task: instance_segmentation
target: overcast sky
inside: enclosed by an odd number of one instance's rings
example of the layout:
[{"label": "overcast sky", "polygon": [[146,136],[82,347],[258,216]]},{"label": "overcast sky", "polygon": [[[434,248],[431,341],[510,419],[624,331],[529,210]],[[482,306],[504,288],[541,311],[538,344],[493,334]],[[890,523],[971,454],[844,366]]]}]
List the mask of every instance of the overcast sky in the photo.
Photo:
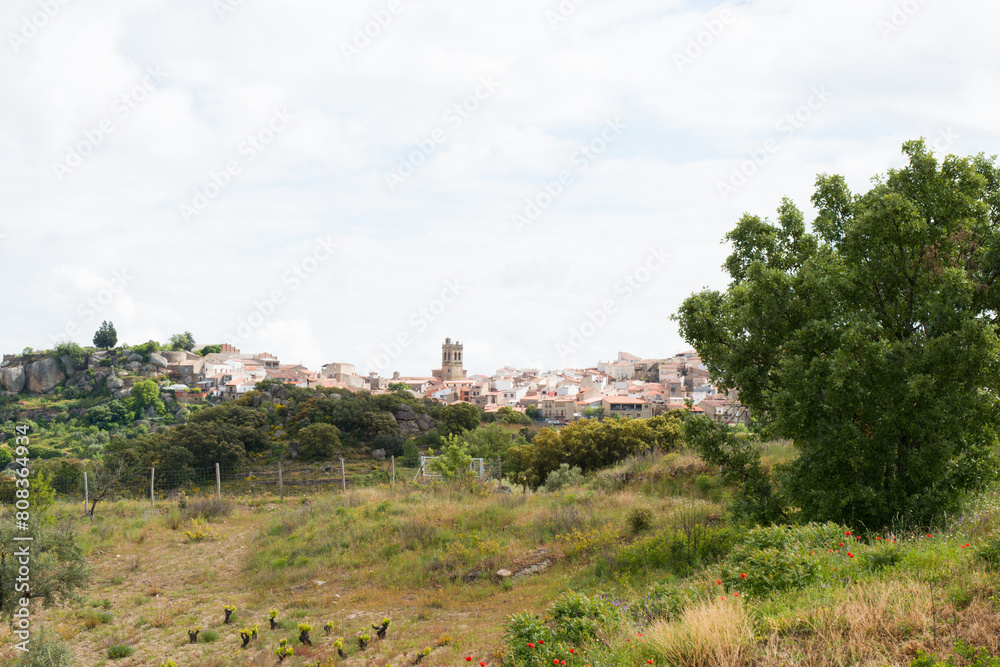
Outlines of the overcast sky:
[{"label": "overcast sky", "polygon": [[592,365],[625,350],[644,357],[669,356],[688,348],[670,318],[686,295],[704,287],[725,288],[723,236],[744,211],[771,217],[785,195],[807,210],[816,173],[842,173],[854,189],[866,189],[872,176],[902,163],[901,143],[923,136],[943,154],[1000,153],[1000,52],[996,40],[1000,4],[968,1],[616,0],[384,0],[345,2],[310,0],[3,0],[0,13],[0,261],[2,272],[0,350],[45,349],[64,339],[88,345],[102,319],[114,322],[121,343],[135,344],[190,329],[199,343],[233,342],[244,351],[269,351],[288,363],[353,362],[363,371],[425,375],[438,366],[444,337],[463,341],[469,371],[491,373],[504,364],[550,368]]}]

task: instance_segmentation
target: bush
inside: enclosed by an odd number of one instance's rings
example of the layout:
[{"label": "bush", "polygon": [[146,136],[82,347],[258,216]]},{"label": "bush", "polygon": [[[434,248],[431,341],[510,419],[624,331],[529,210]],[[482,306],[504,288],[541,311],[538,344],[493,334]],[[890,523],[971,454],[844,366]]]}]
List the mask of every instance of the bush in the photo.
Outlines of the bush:
[{"label": "bush", "polygon": [[803,588],[817,580],[819,567],[818,557],[812,552],[838,548],[838,544],[848,537],[853,538],[845,527],[832,523],[819,524],[812,523],[801,526],[790,526],[784,525],[756,528],[749,531],[741,544],[733,549],[723,564],[722,580],[727,588],[734,587],[752,595],[766,596],[774,592]]},{"label": "bush", "polygon": [[106,651],[108,659],[118,659],[131,656],[134,652],[130,642],[117,641],[113,641],[108,646]]},{"label": "bush", "polygon": [[613,557],[611,563],[613,570],[627,572],[635,572],[650,568],[665,569],[679,576],[687,576],[697,568],[709,563],[716,562],[730,552],[737,539],[737,534],[729,527],[715,528],[703,525],[694,525],[685,530],[675,528],[648,536],[622,548]]},{"label": "bush", "polygon": [[545,489],[550,492],[554,492],[566,487],[582,485],[583,479],[582,470],[578,467],[571,467],[566,463],[562,463],[557,470],[554,470],[547,475],[545,482]]},{"label": "bush", "polygon": [[215,631],[211,630],[206,630],[201,632],[200,636],[203,641],[207,643],[211,643],[217,641],[220,635]]},{"label": "bush", "polygon": [[629,514],[628,521],[632,533],[637,534],[647,531],[652,526],[653,516],[652,511],[647,508],[633,508]]},{"label": "bush", "polygon": [[69,356],[75,366],[79,366],[87,359],[87,354],[81,346],[73,342],[65,342],[57,345],[54,349],[49,352],[49,356],[58,359],[64,356]]},{"label": "bush", "polygon": [[613,603],[598,597],[591,598],[575,592],[566,592],[549,607],[546,616],[552,618],[551,626],[544,624],[539,616],[526,613],[512,614],[505,623],[506,664],[543,666],[551,663],[557,657],[565,657],[571,648],[578,650],[585,648],[588,644],[596,643],[614,633],[621,625],[621,612]]},{"label": "bush", "polygon": [[208,497],[204,498],[198,498],[188,501],[183,514],[183,520],[192,520],[198,518],[202,519],[206,521],[210,521],[216,518],[228,516],[232,508],[229,499],[220,499],[216,497]]},{"label": "bush", "polygon": [[23,656],[18,664],[22,667],[71,667],[73,663],[73,657],[68,647],[56,636],[43,628],[31,636],[30,651]]},{"label": "bush", "polygon": [[995,535],[987,539],[982,545],[977,548],[976,555],[977,559],[985,565],[991,570],[996,570],[1000,569],[1000,535]]}]

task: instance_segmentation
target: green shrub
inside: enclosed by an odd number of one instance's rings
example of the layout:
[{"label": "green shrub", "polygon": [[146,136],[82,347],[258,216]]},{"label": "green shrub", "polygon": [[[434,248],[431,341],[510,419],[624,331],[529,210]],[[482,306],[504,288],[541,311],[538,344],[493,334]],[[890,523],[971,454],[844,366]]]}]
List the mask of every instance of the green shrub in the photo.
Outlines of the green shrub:
[{"label": "green shrub", "polygon": [[68,647],[56,636],[43,628],[31,636],[30,651],[23,655],[19,663],[20,667],[71,667],[73,663],[73,657]]},{"label": "green shrub", "polygon": [[652,526],[653,518],[653,512],[647,508],[633,508],[629,514],[628,521],[632,533],[637,534],[645,532]]},{"label": "green shrub", "polygon": [[558,657],[565,658],[571,648],[579,650],[612,634],[621,626],[621,611],[613,603],[598,597],[591,598],[575,592],[567,592],[558,598],[549,608],[546,615],[552,618],[551,626],[544,624],[539,616],[528,613],[513,614],[507,618],[505,626],[505,639],[506,647],[505,660],[506,664],[542,666],[549,665]]},{"label": "green shrub", "polygon": [[956,640],[954,647],[954,653],[961,659],[959,663],[954,662],[955,655],[939,661],[935,654],[927,654],[918,650],[918,657],[912,661],[910,667],[954,667],[959,664],[969,667],[1000,667],[1000,658],[993,657],[987,648],[976,649],[961,640]]},{"label": "green shrub", "polygon": [[563,488],[580,485],[583,481],[582,470],[578,467],[571,467],[566,463],[561,463],[559,468],[550,472],[546,477],[544,486],[547,491],[552,492],[558,491]]},{"label": "green shrub", "polygon": [[708,563],[716,562],[730,552],[737,539],[737,535],[734,530],[728,527],[715,528],[701,525],[696,525],[687,530],[671,529],[650,535],[620,549],[612,558],[611,565],[613,570],[623,572],[636,572],[648,568],[665,569],[679,576],[686,576],[692,573],[695,569]]},{"label": "green shrub", "polygon": [[989,538],[980,546],[976,550],[976,556],[979,561],[983,563],[991,570],[996,570],[1000,569],[1000,535],[996,535]]},{"label": "green shrub", "polygon": [[748,532],[740,545],[733,549],[723,564],[721,579],[727,588],[736,588],[750,595],[765,596],[775,592],[802,588],[817,580],[819,569],[819,562],[815,551],[837,549],[840,542],[855,539],[846,528],[833,523],[818,524],[812,523],[799,526],[780,525],[754,528]]},{"label": "green shrub", "polygon": [[135,652],[130,642],[112,640],[106,650],[107,657],[110,659],[117,659],[129,657]]},{"label": "green shrub", "polygon": [[211,643],[217,641],[219,637],[219,635],[216,631],[212,630],[206,630],[201,632],[200,636],[203,641],[207,643]]}]

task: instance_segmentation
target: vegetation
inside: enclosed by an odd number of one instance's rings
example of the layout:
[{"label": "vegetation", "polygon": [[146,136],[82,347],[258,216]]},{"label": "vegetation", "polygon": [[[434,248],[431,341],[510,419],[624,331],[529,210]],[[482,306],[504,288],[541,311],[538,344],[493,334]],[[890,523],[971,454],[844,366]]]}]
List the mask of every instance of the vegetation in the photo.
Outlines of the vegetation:
[{"label": "vegetation", "polygon": [[683,336],[694,345],[723,389],[739,388],[741,401],[769,434],[793,439],[800,453],[783,477],[782,489],[802,520],[835,520],[878,529],[898,521],[923,526],[958,507],[965,491],[983,486],[993,476],[1000,361],[996,313],[1000,304],[1000,212],[1000,169],[986,157],[949,157],[939,163],[922,140],[903,144],[909,165],[891,171],[865,194],[850,193],[842,176],[819,175],[812,201],[819,213],[808,233],[800,210],[785,199],[774,223],[746,214],[725,238],[734,248],[724,266],[732,280],[726,292],[707,290],[687,298],[677,315]]},{"label": "vegetation", "polygon": [[99,348],[109,349],[114,347],[117,343],[117,333],[113,324],[108,321],[103,321],[93,338],[93,344]]}]

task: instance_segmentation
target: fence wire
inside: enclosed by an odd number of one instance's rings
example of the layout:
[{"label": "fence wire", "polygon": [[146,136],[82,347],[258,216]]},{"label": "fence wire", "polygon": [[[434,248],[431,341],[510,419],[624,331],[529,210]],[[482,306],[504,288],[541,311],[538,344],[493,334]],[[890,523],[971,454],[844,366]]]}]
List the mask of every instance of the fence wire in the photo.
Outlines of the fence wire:
[{"label": "fence wire", "polygon": [[[400,458],[395,461],[393,476],[393,461],[374,461],[360,465],[356,463],[341,468],[340,462],[313,464],[251,465],[239,467],[210,467],[179,470],[145,469],[109,482],[107,478],[91,473],[77,477],[57,477],[52,480],[52,486],[60,497],[82,501],[105,491],[104,500],[150,498],[164,500],[176,498],[182,492],[188,496],[210,495],[237,496],[272,495],[299,495],[342,492],[346,490],[391,484],[411,485],[431,482],[439,478],[430,470],[421,467],[419,458],[410,459]],[[482,464],[482,480],[499,479],[502,468],[499,460],[484,460]]]}]

